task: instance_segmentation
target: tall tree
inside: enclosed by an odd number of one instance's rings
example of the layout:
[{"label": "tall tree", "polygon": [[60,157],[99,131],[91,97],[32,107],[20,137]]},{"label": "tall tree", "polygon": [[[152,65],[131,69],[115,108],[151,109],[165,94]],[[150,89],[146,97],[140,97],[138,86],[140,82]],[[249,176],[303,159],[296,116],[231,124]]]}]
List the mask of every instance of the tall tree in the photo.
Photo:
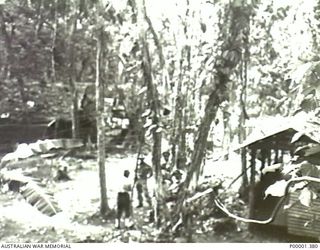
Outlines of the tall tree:
[{"label": "tall tree", "polygon": [[[186,152],[186,121],[187,113],[186,115],[187,103],[187,86],[184,85],[190,85],[191,80],[190,77],[191,65],[191,46],[188,44],[177,44],[178,50],[178,65],[177,65],[179,74],[175,88],[175,98],[174,102],[175,108],[174,113],[172,141],[172,159],[173,163],[177,168],[185,170],[186,166],[187,159]],[[188,19],[190,14],[190,10],[189,1],[187,0],[186,5],[185,20],[181,20],[183,27],[183,35],[186,41],[189,39],[188,34]]]},{"label": "tall tree", "polygon": [[52,82],[54,82],[56,81],[56,77],[55,60],[55,54],[54,56],[56,43],[57,33],[58,20],[57,15],[57,1],[59,0],[53,0],[52,5],[52,13],[53,22],[52,26],[51,51],[51,64],[50,77]]},{"label": "tall tree", "polygon": [[67,69],[68,80],[67,80],[69,84],[72,96],[71,116],[72,122],[72,134],[73,138],[79,138],[79,129],[78,106],[78,91],[76,85],[76,69],[75,65],[76,61],[75,52],[75,34],[77,29],[78,15],[78,8],[79,8],[77,0],[70,0],[71,13],[68,25],[68,38],[67,43],[68,55],[67,59],[68,63],[68,71]]},{"label": "tall tree", "polygon": [[8,23],[5,17],[5,13],[4,11],[5,5],[1,4],[0,7],[0,17],[1,33],[4,38],[5,50],[5,56],[3,69],[1,69],[3,72],[4,79],[8,79],[11,75],[11,68],[13,61],[12,41],[12,37],[14,33],[15,26],[13,25],[12,25],[10,30],[8,30],[7,23]]},{"label": "tall tree", "polygon": [[160,127],[160,109],[159,94],[156,86],[154,83],[152,73],[152,65],[149,48],[149,44],[147,38],[147,31],[144,29],[146,20],[148,20],[146,12],[145,1],[143,0],[136,0],[137,9],[138,25],[140,25],[140,33],[139,38],[141,46],[142,54],[142,68],[144,83],[147,88],[147,96],[149,107],[151,111],[151,117],[153,129],[152,130],[153,145],[152,150],[152,163],[154,171],[154,174],[156,185],[154,192],[156,198],[155,211],[155,215],[157,221],[159,209],[161,202],[162,179],[161,172],[161,147],[162,133]]},{"label": "tall tree", "polygon": [[[244,23],[240,32],[242,33],[242,39],[238,41],[241,42],[241,49],[242,47],[241,53],[242,53],[239,67],[240,89],[241,87],[239,100],[240,104],[240,108],[239,129],[238,133],[239,137],[239,143],[242,143],[246,138],[246,120],[249,119],[246,109],[247,92],[248,78],[248,66],[250,54],[249,45],[250,22],[251,8],[240,7],[237,13],[238,17],[235,19],[239,22]],[[247,159],[246,157],[247,153],[244,147],[241,151],[241,163],[243,175],[242,182],[242,187],[248,187],[247,166]]]},{"label": "tall tree", "polygon": [[95,84],[96,96],[96,110],[97,132],[98,158],[99,173],[100,187],[100,212],[103,216],[108,212],[109,208],[107,200],[106,175],[105,166],[105,133],[104,110],[104,87],[103,76],[104,72],[107,67],[106,62],[106,53],[107,35],[104,29],[104,23],[103,19],[99,14],[103,13],[102,3],[99,0],[97,5],[96,26],[96,39],[97,43],[96,54],[96,80]]},{"label": "tall tree", "polygon": [[179,214],[178,218],[180,218],[180,214],[184,214],[184,208],[186,205],[185,200],[189,192],[195,188],[199,177],[201,167],[205,153],[207,139],[211,126],[212,122],[215,117],[220,104],[227,99],[227,86],[230,81],[231,74],[233,73],[241,58],[242,32],[244,25],[243,20],[239,19],[238,11],[244,7],[235,0],[224,6],[224,14],[219,23],[220,29],[220,39],[223,41],[220,49],[220,54],[214,66],[215,78],[213,82],[211,82],[212,88],[205,109],[204,115],[199,126],[194,148],[186,179],[181,189],[179,197],[179,201],[175,210],[176,214]]}]

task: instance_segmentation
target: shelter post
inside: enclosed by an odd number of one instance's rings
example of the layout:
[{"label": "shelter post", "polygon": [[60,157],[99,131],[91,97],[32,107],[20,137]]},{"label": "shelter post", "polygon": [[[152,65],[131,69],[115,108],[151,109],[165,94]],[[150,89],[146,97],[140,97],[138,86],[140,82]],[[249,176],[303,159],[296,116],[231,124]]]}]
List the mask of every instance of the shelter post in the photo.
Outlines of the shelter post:
[{"label": "shelter post", "polygon": [[250,218],[253,218],[254,216],[255,198],[255,182],[256,164],[256,149],[254,148],[253,147],[250,151],[250,157],[251,155],[250,164],[250,176],[249,195],[249,214]]}]

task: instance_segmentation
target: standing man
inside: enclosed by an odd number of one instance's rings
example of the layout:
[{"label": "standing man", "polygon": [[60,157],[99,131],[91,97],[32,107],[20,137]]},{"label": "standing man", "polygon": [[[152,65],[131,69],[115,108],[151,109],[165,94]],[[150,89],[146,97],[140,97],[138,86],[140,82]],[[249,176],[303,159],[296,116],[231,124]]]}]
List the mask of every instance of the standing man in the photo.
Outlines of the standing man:
[{"label": "standing man", "polygon": [[169,166],[170,168],[169,164],[170,152],[168,151],[166,151],[162,153],[162,158],[163,156],[164,161],[162,161],[161,166],[161,171],[163,179],[164,180],[170,180],[171,176],[170,178],[170,171]]},{"label": "standing man", "polygon": [[139,204],[138,207],[142,207],[143,205],[143,200],[145,198],[149,206],[151,206],[151,200],[148,189],[147,184],[147,179],[151,177],[153,174],[151,166],[144,162],[144,158],[142,157],[138,159],[140,160],[138,169],[137,174],[137,187],[136,185],[138,196],[138,200]]},{"label": "standing man", "polygon": [[121,218],[124,212],[125,216],[125,220],[124,221],[125,227],[132,227],[134,223],[130,222],[131,208],[131,201],[130,196],[131,186],[131,182],[129,178],[130,172],[127,170],[125,170],[123,176],[123,180],[121,181],[121,185],[119,191],[118,190],[117,203],[117,228],[120,229],[121,225]]}]

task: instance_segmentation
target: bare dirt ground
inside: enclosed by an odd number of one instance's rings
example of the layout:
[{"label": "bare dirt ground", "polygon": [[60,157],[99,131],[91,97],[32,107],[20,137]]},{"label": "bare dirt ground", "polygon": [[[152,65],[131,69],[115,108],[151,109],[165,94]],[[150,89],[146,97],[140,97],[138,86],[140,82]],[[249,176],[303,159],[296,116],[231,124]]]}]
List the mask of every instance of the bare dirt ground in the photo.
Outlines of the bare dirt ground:
[{"label": "bare dirt ground", "polygon": [[[0,194],[0,241],[5,242],[92,242],[135,241],[149,241],[149,237],[154,237],[156,233],[152,224],[148,223],[148,209],[144,208],[134,209],[133,221],[136,221],[136,229],[128,231],[115,229],[115,220],[103,218],[99,215],[100,195],[99,180],[99,176],[95,160],[85,160],[70,158],[64,163],[68,165],[69,171],[69,175],[73,180],[57,182],[50,180],[47,184],[47,189],[55,194],[55,198],[62,210],[59,214],[51,217],[42,214],[29,204],[18,194],[8,191],[2,190]],[[118,155],[114,155],[106,160],[106,175],[108,200],[108,204],[111,210],[115,210],[116,206],[116,198],[119,178],[125,169],[131,170],[131,178],[133,179],[136,159],[131,155],[125,157]],[[137,204],[136,197],[133,204],[134,208]],[[48,176],[52,176],[49,169],[47,171]],[[47,172],[43,168],[42,171]]]},{"label": "bare dirt ground", "polygon": [[[136,196],[134,193],[133,202],[133,220],[135,223],[135,229],[131,230],[118,230],[114,228],[115,220],[112,218],[103,218],[99,215],[100,195],[98,170],[95,159],[84,160],[77,158],[66,158],[63,164],[67,165],[69,169],[69,174],[72,180],[63,182],[59,182],[53,181],[51,177],[55,174],[49,169],[41,169],[43,176],[51,176],[47,184],[47,189],[54,193],[57,201],[62,212],[52,217],[45,216],[29,204],[19,195],[10,191],[0,190],[0,242],[67,242],[71,243],[78,242],[172,242],[167,239],[161,239],[157,236],[159,232],[155,227],[148,219],[149,208],[135,208],[137,204]],[[193,242],[261,242],[285,242],[302,241],[289,236],[284,232],[280,231],[262,232],[253,234],[243,230],[237,231],[225,232],[218,234],[214,232],[205,233],[198,230],[193,234]],[[122,174],[124,169],[130,170],[133,179],[136,159],[134,154],[115,154],[108,157],[106,161],[106,174],[108,201],[109,206],[113,210],[116,206],[116,199],[118,183],[119,178]],[[175,239],[174,242],[184,242],[184,239]],[[149,183],[151,187],[153,183]]]}]

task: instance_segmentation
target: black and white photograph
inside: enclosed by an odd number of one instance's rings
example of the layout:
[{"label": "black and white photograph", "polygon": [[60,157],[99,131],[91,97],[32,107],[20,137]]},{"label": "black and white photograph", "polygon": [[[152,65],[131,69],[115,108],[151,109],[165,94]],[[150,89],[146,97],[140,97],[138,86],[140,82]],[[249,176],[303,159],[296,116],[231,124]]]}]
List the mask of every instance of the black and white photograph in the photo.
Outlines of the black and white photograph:
[{"label": "black and white photograph", "polygon": [[242,246],[253,243],[279,243],[287,248],[317,248],[320,240],[320,0],[22,0],[0,0],[0,248],[73,248],[73,244],[88,247],[101,243],[98,248],[108,247],[110,243],[151,243],[160,247],[165,243],[211,243],[227,243],[232,246]]}]

